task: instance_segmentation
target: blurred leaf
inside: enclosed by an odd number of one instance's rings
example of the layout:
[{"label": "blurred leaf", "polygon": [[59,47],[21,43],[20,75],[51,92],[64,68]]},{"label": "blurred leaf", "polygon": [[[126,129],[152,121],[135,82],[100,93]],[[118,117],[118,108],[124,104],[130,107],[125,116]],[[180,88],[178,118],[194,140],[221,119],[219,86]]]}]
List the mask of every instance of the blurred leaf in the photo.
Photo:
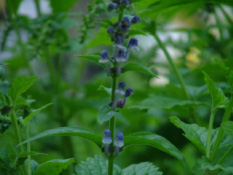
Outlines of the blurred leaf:
[{"label": "blurred leaf", "polygon": [[79,58],[83,58],[96,62],[97,64],[101,64],[99,62],[100,56],[96,55],[78,55]]},{"label": "blurred leaf", "polygon": [[203,127],[201,127],[196,124],[187,124],[183,122],[178,118],[176,117],[170,117],[171,122],[177,127],[183,130],[185,134],[184,135],[187,139],[191,141],[194,145],[196,145],[199,150],[204,154],[205,154],[206,141],[207,137],[207,129]]},{"label": "blurred leaf", "polygon": [[3,95],[7,96],[8,94],[9,86],[9,82],[8,81],[4,81],[0,83],[0,93]]},{"label": "blurred leaf", "polygon": [[217,109],[217,108],[221,108],[226,106],[227,102],[227,98],[225,97],[223,93],[220,89],[216,88],[214,83],[210,78],[205,72],[203,72],[205,77],[205,79],[207,86],[212,98],[212,108],[215,112]]},{"label": "blurred leaf", "polygon": [[[20,5],[20,2],[21,4],[22,0],[6,0],[6,6],[11,14],[16,14]],[[2,4],[4,4],[3,2]]]},{"label": "blurred leaf", "polygon": [[150,95],[149,97],[144,100],[139,104],[136,104],[129,107],[131,108],[148,109],[170,109],[176,106],[208,106],[208,104],[203,102],[197,102],[188,100],[184,100],[176,98],[172,98],[159,95]]},{"label": "blurred leaf", "polygon": [[71,0],[64,2],[64,0],[54,0],[56,1],[52,0],[48,0],[50,1],[50,5],[53,10],[54,13],[65,12],[66,12],[72,8],[76,2],[77,4],[79,0]]},{"label": "blurred leaf", "polygon": [[[96,155],[94,158],[86,158],[88,159],[84,162],[83,160],[78,166],[75,167],[75,172],[76,170],[77,175],[108,175],[108,161],[104,157]],[[114,175],[121,175],[121,169],[116,165],[114,165],[113,174]]]},{"label": "blurred leaf", "polygon": [[106,91],[110,96],[112,93],[112,89],[110,88],[106,88],[106,87],[102,85],[97,89],[99,90],[103,90]]},{"label": "blurred leaf", "polygon": [[129,63],[124,66],[126,72],[127,71],[139,71],[153,76],[157,77],[157,76],[152,70],[147,67],[146,66],[134,63]]},{"label": "blurred leaf", "polygon": [[233,136],[233,121],[228,121],[223,123],[222,124],[223,128],[226,133],[227,134]]},{"label": "blurred leaf", "polygon": [[135,164],[131,165],[123,170],[121,175],[162,175],[163,173],[157,170],[160,168],[155,167],[152,163],[146,162],[142,162],[144,163]]},{"label": "blurred leaf", "polygon": [[38,77],[17,77],[14,81],[11,86],[11,90],[10,88],[9,93],[13,100],[15,102],[20,95],[21,95],[31,87],[37,78]]},{"label": "blurred leaf", "polygon": [[99,146],[100,148],[102,145],[102,139],[101,137],[97,135],[92,132],[85,129],[74,127],[60,127],[62,128],[57,128],[45,131],[35,136],[30,138],[18,145],[19,146],[24,144],[28,142],[29,142],[42,138],[50,136],[78,136],[86,139],[93,142]]},{"label": "blurred leaf", "polygon": [[33,110],[33,112],[27,116],[25,117],[24,121],[26,125],[29,125],[30,120],[41,111],[51,105],[53,103],[48,103],[50,104],[45,105],[40,108]]},{"label": "blurred leaf", "polygon": [[139,133],[134,133],[129,135],[124,138],[125,145],[124,147],[135,145],[148,145],[156,148],[170,155],[175,157],[180,160],[183,160],[184,158],[182,153],[171,143],[165,138],[161,136],[152,133],[146,132],[137,132]]},{"label": "blurred leaf", "polygon": [[48,155],[44,153],[33,152],[35,151],[31,151],[29,152],[24,152],[18,153],[17,157],[27,157],[29,155],[33,156],[44,155]]},{"label": "blurred leaf", "polygon": [[67,169],[70,164],[74,162],[74,159],[72,158],[70,159],[57,159],[48,161],[39,165],[39,167],[34,171],[33,175],[58,175],[64,170],[62,169]]},{"label": "blurred leaf", "polygon": [[133,29],[135,30],[130,30],[129,32],[129,36],[136,35],[147,35],[147,33],[143,32],[144,31]]},{"label": "blurred leaf", "polygon": [[108,105],[103,105],[100,109],[98,113],[97,119],[100,124],[101,124],[109,120],[114,116],[117,115],[117,112],[113,111],[111,107]]}]

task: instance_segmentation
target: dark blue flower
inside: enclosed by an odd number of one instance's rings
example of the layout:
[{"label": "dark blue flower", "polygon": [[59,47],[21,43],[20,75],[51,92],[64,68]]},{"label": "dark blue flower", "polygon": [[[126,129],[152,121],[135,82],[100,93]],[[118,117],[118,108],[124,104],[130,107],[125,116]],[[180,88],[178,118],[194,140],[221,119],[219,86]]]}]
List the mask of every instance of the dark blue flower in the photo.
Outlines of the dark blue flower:
[{"label": "dark blue flower", "polygon": [[115,34],[116,32],[113,26],[110,26],[107,30],[108,33],[111,34]]},{"label": "dark blue flower", "polygon": [[130,25],[125,24],[121,24],[119,27],[119,30],[123,32],[129,32]]},{"label": "dark blue flower", "polygon": [[104,144],[108,145],[112,143],[111,132],[110,130],[106,129],[104,133],[105,133],[104,137],[102,139],[103,144]]},{"label": "dark blue flower", "polygon": [[129,3],[129,1],[127,0],[121,0],[120,3],[120,4],[124,5],[128,5]]},{"label": "dark blue flower", "polygon": [[123,49],[119,49],[116,57],[116,62],[121,63],[123,63],[127,61],[127,52]]},{"label": "dark blue flower", "polygon": [[127,88],[126,92],[125,93],[125,98],[128,97],[133,93],[134,93],[134,90],[130,88]]},{"label": "dark blue flower", "polygon": [[130,21],[128,17],[126,16],[122,19],[121,23],[124,24],[130,24]]},{"label": "dark blue flower", "polygon": [[128,48],[135,47],[139,46],[138,45],[138,40],[135,38],[131,38],[128,45]]},{"label": "dark blue flower", "polygon": [[124,108],[126,102],[125,98],[124,100],[118,100],[117,105],[118,108]]},{"label": "dark blue flower", "polygon": [[119,89],[124,90],[125,86],[126,86],[125,82],[120,82],[118,88]]},{"label": "dark blue flower", "polygon": [[115,146],[120,148],[124,146],[123,136],[124,138],[123,133],[119,132],[117,135],[117,139],[116,137],[114,144]]},{"label": "dark blue flower", "polygon": [[99,59],[99,63],[104,63],[102,64],[109,63],[109,59],[108,52],[109,51],[103,50],[101,54],[101,58]]},{"label": "dark blue flower", "polygon": [[122,45],[124,40],[124,37],[122,36],[117,36],[116,41],[116,43],[114,44],[121,45]]},{"label": "dark blue flower", "polygon": [[135,24],[141,21],[140,17],[138,16],[134,16],[131,21],[132,24]]},{"label": "dark blue flower", "polygon": [[111,3],[109,4],[108,5],[108,10],[112,10],[117,8],[119,6],[115,3]]}]

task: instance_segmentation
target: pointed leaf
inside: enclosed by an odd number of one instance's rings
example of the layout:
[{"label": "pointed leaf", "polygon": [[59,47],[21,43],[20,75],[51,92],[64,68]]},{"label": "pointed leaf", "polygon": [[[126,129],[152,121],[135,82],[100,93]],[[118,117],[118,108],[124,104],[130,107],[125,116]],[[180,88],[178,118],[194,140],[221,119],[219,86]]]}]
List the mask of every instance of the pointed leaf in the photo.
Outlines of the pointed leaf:
[{"label": "pointed leaf", "polygon": [[124,139],[125,143],[125,147],[133,145],[148,145],[156,148],[170,155],[175,157],[180,160],[183,160],[184,158],[181,152],[171,143],[165,138],[161,136],[152,133],[146,132],[140,132],[132,134],[131,134],[125,137]]},{"label": "pointed leaf", "polygon": [[227,134],[233,136],[233,121],[227,121],[229,122],[224,122],[222,125],[224,130],[226,133]]},{"label": "pointed leaf", "polygon": [[98,114],[97,118],[99,123],[101,124],[109,120],[118,113],[114,111],[113,112],[111,107],[107,105],[103,105],[100,109],[98,113]]},{"label": "pointed leaf", "polygon": [[[95,158],[86,158],[88,159],[84,162],[83,160],[78,166],[76,166],[75,170],[77,174],[78,175],[108,175],[108,161],[104,157],[95,155],[97,156],[93,157]],[[116,165],[114,165],[113,175],[121,175],[121,169]]]},{"label": "pointed leaf", "polygon": [[222,107],[226,106],[227,100],[227,99],[224,95],[222,91],[220,89],[216,88],[214,83],[210,78],[205,72],[203,72],[204,74],[206,83],[209,91],[212,98],[212,106],[213,110],[218,110],[216,109]]},{"label": "pointed leaf", "polygon": [[36,152],[32,151],[28,152],[22,152],[18,153],[17,157],[23,158],[21,157],[27,157],[28,155],[35,156],[42,155],[46,155],[48,154]]},{"label": "pointed leaf", "polygon": [[86,139],[93,142],[99,146],[100,148],[102,145],[102,138],[94,133],[95,132],[88,131],[88,130],[76,127],[60,127],[62,128],[57,128],[45,131],[35,136],[30,138],[18,145],[19,146],[28,142],[42,138],[50,136],[78,136]]},{"label": "pointed leaf", "polygon": [[10,88],[9,93],[13,100],[15,102],[20,95],[21,95],[31,87],[37,78],[38,77],[17,77],[14,81],[11,86],[11,90]]},{"label": "pointed leaf", "polygon": [[74,162],[74,159],[72,158],[70,159],[57,159],[45,162],[40,165],[39,166],[34,172],[33,175],[58,175],[64,170],[62,169],[67,169],[70,164]]},{"label": "pointed leaf", "polygon": [[98,62],[100,57],[101,56],[95,55],[78,55],[79,58],[83,58],[96,62],[98,64],[100,63]]},{"label": "pointed leaf", "polygon": [[45,105],[40,108],[33,110],[33,112],[27,116],[24,120],[25,124],[28,125],[29,125],[30,120],[37,114],[44,109],[51,105],[53,103],[48,103],[50,104]]},{"label": "pointed leaf", "polygon": [[135,164],[131,165],[123,170],[122,174],[120,175],[162,175],[163,173],[157,170],[160,168],[155,167],[152,163],[146,162],[142,162],[144,163]]},{"label": "pointed leaf", "polygon": [[152,70],[147,67],[143,65],[132,63],[130,63],[124,66],[125,71],[139,71],[153,76],[157,77],[157,74],[152,71]]}]

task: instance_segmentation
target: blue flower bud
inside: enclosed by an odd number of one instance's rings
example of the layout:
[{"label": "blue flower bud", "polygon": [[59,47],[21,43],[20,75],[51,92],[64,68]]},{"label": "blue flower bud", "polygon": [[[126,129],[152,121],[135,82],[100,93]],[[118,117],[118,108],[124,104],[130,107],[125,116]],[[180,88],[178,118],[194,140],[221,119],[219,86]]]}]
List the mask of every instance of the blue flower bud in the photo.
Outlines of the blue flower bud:
[{"label": "blue flower bud", "polygon": [[115,44],[119,45],[123,45],[124,37],[122,36],[118,36],[117,35],[116,42]]},{"label": "blue flower bud", "polygon": [[120,132],[117,134],[117,138],[115,140],[114,144],[115,146],[120,148],[124,146],[123,135],[124,134]]},{"label": "blue flower bud", "polygon": [[124,24],[130,24],[130,21],[128,17],[126,16],[122,19],[121,23]]},{"label": "blue flower bud", "polygon": [[101,58],[99,59],[99,63],[103,63],[104,64],[109,63],[109,59],[108,52],[109,51],[103,50],[101,54]]},{"label": "blue flower bud", "polygon": [[121,0],[120,3],[120,4],[124,5],[128,5],[129,3],[129,1],[127,0]]},{"label": "blue flower bud", "polygon": [[134,93],[134,90],[130,88],[127,88],[126,92],[125,93],[125,98],[128,97],[133,93]]},{"label": "blue flower bud", "polygon": [[111,144],[112,143],[112,139],[110,135],[111,135],[111,131],[107,129],[106,131],[105,129],[105,133],[104,131],[105,135],[102,139],[102,142],[107,145]]},{"label": "blue flower bud", "polygon": [[135,23],[141,22],[141,20],[139,16],[134,16],[131,21],[132,24],[137,24]]},{"label": "blue flower bud", "polygon": [[137,47],[138,45],[138,40],[135,38],[131,38],[128,45],[128,48],[133,47]]},{"label": "blue flower bud", "polygon": [[129,32],[130,25],[124,24],[123,24],[119,26],[119,30],[123,32]]},{"label": "blue flower bud", "polygon": [[108,5],[108,10],[112,10],[117,8],[119,6],[115,3],[111,3],[109,4]]},{"label": "blue flower bud", "polygon": [[108,33],[110,34],[114,33],[115,35],[116,32],[113,26],[110,26],[107,30]]},{"label": "blue flower bud", "polygon": [[126,86],[125,82],[120,82],[118,88],[124,90],[125,86]]},{"label": "blue flower bud", "polygon": [[123,63],[127,61],[127,54],[125,50],[123,49],[119,49],[119,50],[116,56],[116,62],[121,63]]},{"label": "blue flower bud", "polygon": [[117,105],[118,108],[124,108],[126,102],[125,98],[124,100],[118,100]]}]

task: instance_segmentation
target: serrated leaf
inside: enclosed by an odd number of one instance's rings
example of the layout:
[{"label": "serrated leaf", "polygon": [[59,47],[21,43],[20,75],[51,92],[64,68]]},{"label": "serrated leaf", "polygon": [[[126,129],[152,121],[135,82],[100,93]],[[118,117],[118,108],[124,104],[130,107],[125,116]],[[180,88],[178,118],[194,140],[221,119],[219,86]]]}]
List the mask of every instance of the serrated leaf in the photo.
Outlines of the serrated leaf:
[{"label": "serrated leaf", "polygon": [[112,110],[112,108],[108,105],[103,105],[100,109],[98,113],[97,119],[100,124],[101,124],[109,120],[118,113]]},{"label": "serrated leaf", "polygon": [[216,88],[214,83],[210,78],[205,72],[203,72],[204,74],[206,83],[209,91],[212,98],[212,108],[213,110],[217,110],[217,108],[220,108],[226,106],[227,100],[227,99],[224,95],[222,91],[220,89]]},{"label": "serrated leaf", "polygon": [[76,127],[60,127],[62,128],[57,128],[45,131],[31,138],[26,140],[17,146],[19,146],[28,142],[29,142],[42,138],[52,136],[78,136],[86,139],[93,142],[99,146],[100,148],[102,145],[102,138],[94,133],[94,132],[84,129]]},{"label": "serrated leaf", "polygon": [[14,102],[18,99],[17,98],[30,88],[33,84],[37,78],[38,77],[17,77],[14,81],[11,86],[11,89],[9,90],[9,94],[12,98]]},{"label": "serrated leaf", "polygon": [[132,105],[130,108],[148,109],[170,109],[177,106],[208,106],[208,104],[207,103],[191,101],[192,100],[184,100],[176,98],[167,97],[159,95],[150,95],[149,97],[144,100],[139,104]]},{"label": "serrated leaf", "polygon": [[[83,160],[79,165],[75,167],[75,172],[76,170],[77,175],[108,175],[108,163],[107,159],[101,156],[97,156],[97,155],[93,158],[86,158],[88,159],[84,162]],[[114,165],[113,174],[114,175],[121,175],[121,169],[116,165]]]},{"label": "serrated leaf", "polygon": [[157,77],[157,76],[152,70],[147,67],[146,66],[134,63],[128,63],[130,64],[126,64],[124,67],[125,71],[139,71],[153,76]]},{"label": "serrated leaf", "polygon": [[131,165],[128,167],[124,169],[123,170],[121,175],[162,175],[163,173],[157,170],[160,168],[155,167],[152,163],[146,162],[142,162],[144,163],[135,164]]},{"label": "serrated leaf", "polygon": [[178,118],[174,116],[175,117],[170,117],[170,121],[177,127],[183,130],[184,132],[184,136],[189,140],[195,145],[196,145],[199,150],[204,154],[205,154],[205,150],[207,137],[208,132],[206,128],[198,126],[197,124],[187,124],[183,122]]},{"label": "serrated leaf", "polygon": [[53,103],[49,103],[49,104],[43,106],[37,109],[33,110],[33,112],[26,117],[25,117],[24,121],[26,125],[29,125],[30,120],[41,111],[51,105]]},{"label": "serrated leaf", "polygon": [[72,158],[70,159],[59,159],[51,160],[41,164],[34,172],[33,175],[58,175],[64,170],[62,169],[67,169],[67,168],[70,164],[74,162],[74,159]]},{"label": "serrated leaf", "polygon": [[170,155],[175,157],[180,160],[183,160],[184,158],[182,153],[170,142],[165,138],[156,134],[147,132],[139,132],[137,133],[131,134],[127,136],[124,138],[125,146],[125,147],[135,145],[148,145],[156,148]]}]

